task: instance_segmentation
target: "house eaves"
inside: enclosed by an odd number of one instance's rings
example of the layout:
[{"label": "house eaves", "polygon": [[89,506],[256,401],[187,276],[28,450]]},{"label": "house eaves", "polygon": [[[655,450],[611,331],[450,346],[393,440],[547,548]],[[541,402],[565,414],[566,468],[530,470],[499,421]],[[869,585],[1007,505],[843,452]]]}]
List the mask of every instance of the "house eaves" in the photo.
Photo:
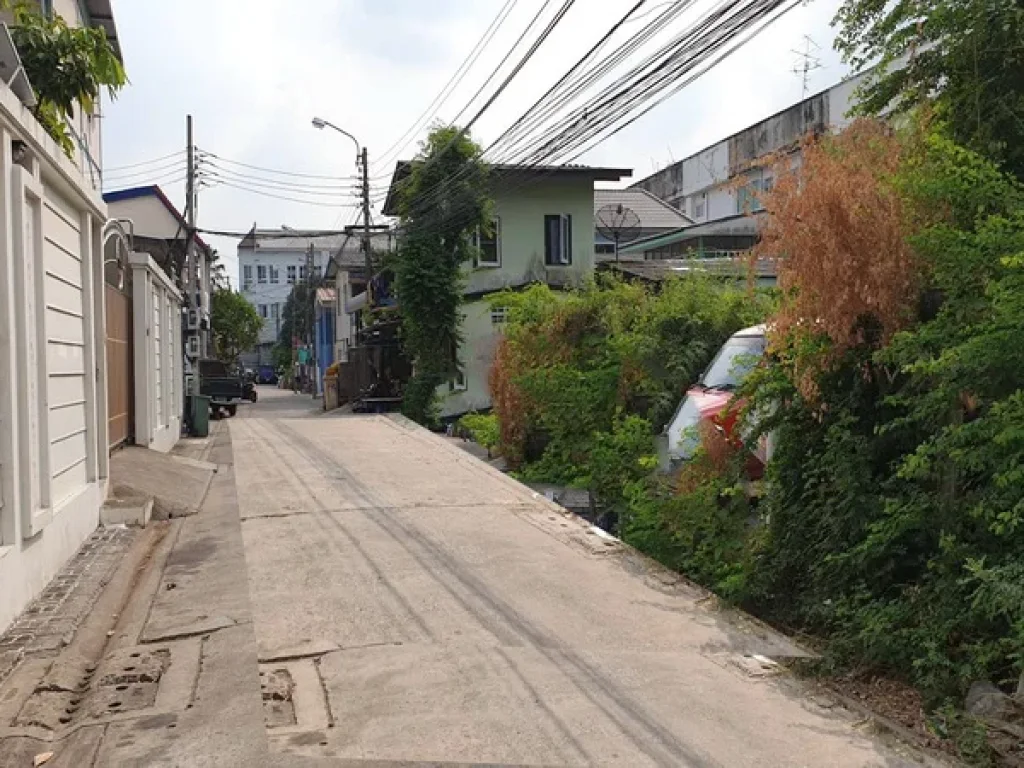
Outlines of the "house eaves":
[{"label": "house eaves", "polygon": [[117,33],[116,25],[110,0],[84,0],[84,4],[90,25],[103,29],[110,44],[117,58],[123,63],[123,57]]},{"label": "house eaves", "polygon": [[[589,178],[592,182],[603,181],[614,182],[632,176],[632,169],[600,167],[593,167],[581,165],[531,165],[499,164],[490,166],[491,177],[507,180],[514,180],[520,183],[524,181],[549,177],[572,178]],[[396,165],[382,211],[385,216],[398,216],[397,188],[410,176],[414,161],[399,161]]]}]

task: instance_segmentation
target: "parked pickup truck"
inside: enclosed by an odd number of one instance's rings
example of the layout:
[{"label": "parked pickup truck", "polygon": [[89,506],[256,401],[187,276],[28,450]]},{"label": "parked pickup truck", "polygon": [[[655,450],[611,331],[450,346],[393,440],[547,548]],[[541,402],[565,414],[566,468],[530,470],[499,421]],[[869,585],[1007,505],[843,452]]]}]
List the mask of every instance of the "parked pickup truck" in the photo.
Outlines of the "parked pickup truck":
[{"label": "parked pickup truck", "polygon": [[211,409],[224,408],[230,416],[235,415],[239,403],[247,402],[244,384],[241,376],[231,371],[227,365],[221,361],[213,359],[199,361],[200,387],[200,394],[210,397]]}]

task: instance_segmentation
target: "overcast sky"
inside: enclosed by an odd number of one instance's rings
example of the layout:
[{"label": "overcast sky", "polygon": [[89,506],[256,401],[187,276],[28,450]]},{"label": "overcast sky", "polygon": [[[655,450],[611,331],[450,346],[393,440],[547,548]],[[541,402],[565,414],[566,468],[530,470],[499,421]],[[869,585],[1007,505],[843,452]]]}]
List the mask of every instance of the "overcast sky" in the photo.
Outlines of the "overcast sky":
[{"label": "overcast sky", "polygon": [[[175,153],[185,148],[185,114],[193,114],[197,146],[237,163],[318,176],[353,177],[355,146],[338,133],[314,130],[310,119],[317,114],[350,131],[369,148],[375,195],[383,192],[393,165],[375,162],[414,122],[443,87],[504,5],[503,0],[116,0],[115,15],[130,84],[105,111],[104,156],[108,190],[158,182],[176,204],[184,205],[184,154],[156,163],[117,170]],[[822,67],[809,74],[810,94],[840,81],[848,72],[831,48],[834,35],[829,23],[840,0],[814,0],[795,9],[722,63],[630,127],[580,159],[584,163],[632,168],[636,181],[801,99],[803,78],[793,72],[808,35],[817,45]],[[475,139],[485,144],[513,122],[629,9],[637,0],[578,0],[542,48],[472,131]],[[321,205],[275,199],[221,184],[201,191],[199,224],[202,228],[244,231],[251,227],[334,228],[355,221],[354,197],[345,188],[305,198]],[[439,118],[453,120],[507,52],[545,0],[520,0],[463,82],[441,108]],[[220,161],[222,166],[242,174],[297,184],[349,186],[350,181],[283,177]],[[236,239],[209,237],[226,262],[234,285],[237,279]],[[271,183],[256,183],[265,194],[295,196]],[[712,0],[695,0],[694,14],[712,7]],[[623,29],[621,39],[650,20],[650,16]],[[415,140],[400,155],[410,157],[416,150]],[[672,30],[679,31],[693,16],[685,16]],[[254,181],[223,174],[246,186]],[[651,9],[666,4],[648,0]]]}]

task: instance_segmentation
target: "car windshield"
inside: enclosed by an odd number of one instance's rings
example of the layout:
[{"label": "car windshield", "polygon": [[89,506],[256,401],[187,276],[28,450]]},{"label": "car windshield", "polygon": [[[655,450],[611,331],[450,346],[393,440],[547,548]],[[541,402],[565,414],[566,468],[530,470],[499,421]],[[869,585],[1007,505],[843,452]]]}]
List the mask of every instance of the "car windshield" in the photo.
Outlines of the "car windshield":
[{"label": "car windshield", "polygon": [[766,346],[765,336],[742,336],[732,338],[724,345],[703,376],[700,383],[705,389],[734,390],[741,384],[763,356]]}]

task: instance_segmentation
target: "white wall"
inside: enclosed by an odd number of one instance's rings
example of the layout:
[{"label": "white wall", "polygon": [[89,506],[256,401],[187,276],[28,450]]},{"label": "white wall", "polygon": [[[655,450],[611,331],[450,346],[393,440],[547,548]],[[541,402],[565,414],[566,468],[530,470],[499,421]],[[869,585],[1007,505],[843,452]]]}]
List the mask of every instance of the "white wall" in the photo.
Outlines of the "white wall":
[{"label": "white wall", "polygon": [[133,253],[130,257],[133,283],[134,365],[136,444],[162,452],[170,452],[180,437],[183,401],[182,352],[181,346],[182,296],[171,281],[147,253]]},{"label": "white wall", "polygon": [[458,353],[464,374],[466,390],[452,392],[449,384],[441,386],[440,392],[443,396],[441,414],[445,417],[488,408],[492,405],[488,379],[497,347],[501,337],[501,328],[492,324],[490,307],[487,299],[473,302],[462,307],[464,318],[461,331],[465,340]]},{"label": "white wall", "polygon": [[[239,258],[239,286],[244,297],[257,309],[262,305],[268,309],[259,338],[259,344],[276,343],[284,306],[294,285],[288,283],[287,266],[296,267],[296,282],[298,282],[299,268],[305,266],[307,257],[305,251],[274,251],[264,248],[255,250],[240,248],[238,252]],[[319,266],[322,274],[330,258],[330,254],[325,251],[319,251],[314,253],[314,266]],[[258,283],[258,269],[261,265],[267,267],[267,283]],[[247,289],[244,277],[246,265],[252,268],[252,283]],[[270,282],[270,267],[276,267],[278,271],[278,280],[276,284]],[[277,305],[277,318],[273,317],[271,307]]]},{"label": "white wall", "polygon": [[[105,497],[108,474],[103,270],[101,231],[107,212],[97,192],[6,87],[0,88],[0,380],[0,631],[24,608],[98,525],[99,509]],[[14,164],[10,145],[15,138],[26,143],[26,154],[20,164]]]}]

